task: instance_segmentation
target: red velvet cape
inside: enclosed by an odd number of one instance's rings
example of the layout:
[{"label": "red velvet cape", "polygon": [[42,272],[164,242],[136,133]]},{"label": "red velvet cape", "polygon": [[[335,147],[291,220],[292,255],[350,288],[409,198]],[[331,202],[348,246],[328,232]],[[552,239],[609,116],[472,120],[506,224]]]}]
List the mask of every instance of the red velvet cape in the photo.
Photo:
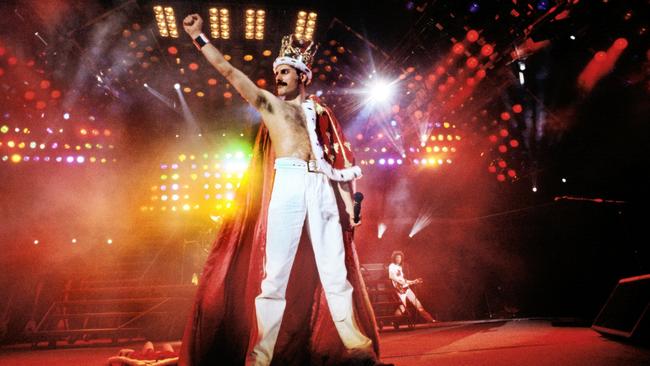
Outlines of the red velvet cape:
[{"label": "red velvet cape", "polygon": [[[256,341],[257,333],[254,309],[254,299],[261,290],[265,247],[267,212],[272,190],[274,158],[267,129],[262,125],[258,133],[250,165],[237,194],[237,206],[235,214],[226,220],[207,260],[199,284],[192,314],[185,329],[180,356],[180,365],[243,365],[247,353]],[[345,349],[335,329],[317,273],[312,249],[305,231],[303,235],[292,270],[286,294],[287,304],[275,350],[272,365],[345,365]],[[343,231],[348,279],[354,288],[353,304],[358,323],[363,333],[373,341],[375,352],[379,355],[378,335],[374,315],[359,268],[359,263],[351,231]],[[340,130],[337,122],[328,114],[319,115],[319,123],[331,123]]]}]

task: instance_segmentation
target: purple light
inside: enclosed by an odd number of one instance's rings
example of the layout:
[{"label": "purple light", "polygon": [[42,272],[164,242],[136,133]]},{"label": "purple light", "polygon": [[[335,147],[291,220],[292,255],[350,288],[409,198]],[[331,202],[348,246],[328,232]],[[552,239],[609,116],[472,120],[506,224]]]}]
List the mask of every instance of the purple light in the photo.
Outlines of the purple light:
[{"label": "purple light", "polygon": [[160,168],[161,166],[161,169],[165,170],[163,169],[168,169],[168,165],[166,164],[161,164]]},{"label": "purple light", "polygon": [[178,164],[172,164],[171,168],[174,169],[178,169]]},{"label": "purple light", "polygon": [[379,159],[379,164],[381,165],[385,165],[386,161],[384,158],[380,158],[382,159]]},{"label": "purple light", "polygon": [[167,188],[166,185],[161,185],[160,187],[161,191],[166,191]]},{"label": "purple light", "polygon": [[402,159],[398,159],[397,162],[398,165],[402,165],[403,162]]},{"label": "purple light", "polygon": [[413,161],[415,164],[419,164],[420,163],[418,159],[414,159]]},{"label": "purple light", "polygon": [[73,163],[74,161],[74,157],[72,156],[68,156],[66,159],[67,162],[69,163]]},{"label": "purple light", "polygon": [[389,158],[388,160],[388,164],[391,165],[392,165],[396,162],[395,161],[393,158]]},{"label": "purple light", "polygon": [[477,13],[480,9],[479,3],[475,1],[475,2],[470,3],[469,8],[470,13]]},{"label": "purple light", "polygon": [[58,148],[58,143],[54,142],[56,143],[52,143],[51,147],[54,149]]},{"label": "purple light", "polygon": [[62,162],[63,158],[62,160],[62,157],[58,156],[56,159],[57,162]]}]

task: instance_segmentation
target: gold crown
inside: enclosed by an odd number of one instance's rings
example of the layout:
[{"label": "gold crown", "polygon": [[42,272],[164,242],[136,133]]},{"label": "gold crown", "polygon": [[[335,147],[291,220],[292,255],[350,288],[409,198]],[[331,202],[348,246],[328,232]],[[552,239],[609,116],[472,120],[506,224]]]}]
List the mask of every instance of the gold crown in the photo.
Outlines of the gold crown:
[{"label": "gold crown", "polygon": [[283,37],[281,46],[278,58],[287,57],[297,60],[303,63],[307,68],[311,69],[311,66],[318,47],[313,41],[296,38],[292,33]]}]

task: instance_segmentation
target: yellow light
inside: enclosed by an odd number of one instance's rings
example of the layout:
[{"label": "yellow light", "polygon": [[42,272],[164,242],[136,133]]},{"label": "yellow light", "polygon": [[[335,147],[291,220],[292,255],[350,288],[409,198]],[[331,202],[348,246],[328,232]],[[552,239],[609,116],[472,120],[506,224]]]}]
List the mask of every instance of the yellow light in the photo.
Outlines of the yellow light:
[{"label": "yellow light", "polygon": [[179,179],[179,175],[178,174],[174,174],[171,176],[172,180],[177,180]]},{"label": "yellow light", "polygon": [[107,244],[111,245],[113,243],[112,239],[107,239]]},{"label": "yellow light", "polygon": [[169,177],[165,174],[164,174],[160,176],[161,180],[167,180],[168,178]]},{"label": "yellow light", "polygon": [[14,154],[11,156],[11,160],[13,163],[17,163],[21,162],[22,158],[22,156],[18,154]]},{"label": "yellow light", "polygon": [[184,204],[182,207],[184,211],[189,211],[190,209],[190,205],[188,204]]},{"label": "yellow light", "polygon": [[262,55],[266,57],[271,56],[272,52],[271,50],[264,50],[262,53]]},{"label": "yellow light", "polygon": [[248,62],[253,60],[253,56],[249,54],[248,54],[244,56],[244,61],[247,61]]},{"label": "yellow light", "polygon": [[15,142],[11,140],[7,142],[7,146],[11,148],[15,147]]},{"label": "yellow light", "polygon": [[179,161],[183,162],[184,161],[186,160],[186,155],[182,154],[180,155],[179,156]]}]

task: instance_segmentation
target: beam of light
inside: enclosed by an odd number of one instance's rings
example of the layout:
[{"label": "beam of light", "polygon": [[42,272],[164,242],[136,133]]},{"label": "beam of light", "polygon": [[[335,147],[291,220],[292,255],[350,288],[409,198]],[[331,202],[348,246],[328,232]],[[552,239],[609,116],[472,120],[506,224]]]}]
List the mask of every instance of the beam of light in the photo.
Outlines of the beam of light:
[{"label": "beam of light", "polygon": [[592,59],[578,77],[578,84],[580,88],[588,92],[592,90],[597,83],[614,68],[615,64],[628,44],[627,40],[624,38],[618,38],[606,52],[602,51],[596,53]]},{"label": "beam of light", "polygon": [[417,218],[409,234],[409,238],[413,238],[416,234],[425,228],[431,223],[432,219],[432,212],[429,208],[428,210],[422,211],[418,217]]},{"label": "beam of light", "polygon": [[368,95],[368,102],[375,103],[386,103],[390,102],[395,91],[394,86],[395,82],[389,82],[385,80],[381,79],[376,79],[367,86],[366,92]]},{"label": "beam of light", "polygon": [[[173,101],[160,93],[147,84],[145,83],[144,85],[145,89],[164,104],[168,107],[175,110],[175,105]],[[180,89],[180,83],[179,85],[178,83],[179,87]]]},{"label": "beam of light", "polygon": [[188,124],[189,130],[188,132],[192,135],[195,135],[199,133],[200,129],[197,121],[190,109],[188,105],[180,88],[176,89],[181,106],[183,116],[186,123]]},{"label": "beam of light", "polygon": [[383,236],[387,228],[387,226],[383,223],[379,223],[378,228],[378,239],[381,239]]}]

